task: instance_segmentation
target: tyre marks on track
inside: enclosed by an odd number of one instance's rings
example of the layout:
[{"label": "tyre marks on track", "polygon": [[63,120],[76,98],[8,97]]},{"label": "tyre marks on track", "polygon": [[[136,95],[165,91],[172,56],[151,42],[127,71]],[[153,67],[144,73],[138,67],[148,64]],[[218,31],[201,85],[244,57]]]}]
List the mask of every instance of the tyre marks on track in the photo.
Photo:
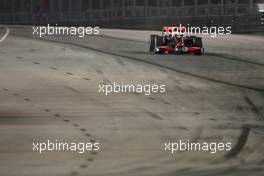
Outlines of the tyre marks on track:
[{"label": "tyre marks on track", "polygon": [[34,64],[39,65],[41,63],[37,62],[31,62]]},{"label": "tyre marks on track", "polygon": [[250,61],[250,58],[248,58],[248,60],[241,59],[236,57],[229,56],[224,54],[210,53],[205,54],[209,56],[219,57],[219,58],[228,60],[240,62],[253,65],[260,66],[264,67],[264,64],[263,63],[253,62],[255,61]]},{"label": "tyre marks on track", "polygon": [[85,77],[81,79],[84,79],[82,80],[90,81],[92,79],[88,78]]},{"label": "tyre marks on track", "polygon": [[20,60],[24,60],[24,58],[22,57],[15,57]]},{"label": "tyre marks on track", "polygon": [[[91,81],[91,78],[81,76],[76,74],[72,72],[66,72],[63,74],[66,74],[68,76],[75,76],[82,80],[87,81]],[[52,66],[50,67],[48,68],[54,71],[59,71],[60,69],[54,66]],[[36,65],[40,65],[42,64],[38,61],[31,61],[32,64]],[[17,56],[16,59],[23,60],[26,62],[27,60],[23,57]],[[98,74],[103,74],[102,72],[98,72]]]},{"label": "tyre marks on track", "polygon": [[[86,77],[84,77],[80,75],[76,74],[72,72],[66,72],[63,74],[66,74],[68,76],[72,76],[73,78],[77,78],[82,80],[85,81],[90,81],[93,79]],[[112,83],[109,79],[105,78],[103,78],[103,80],[102,84],[110,84]],[[60,69],[58,67],[52,66],[51,67],[47,68],[52,70],[55,71],[60,71]],[[164,100],[161,100],[161,102],[162,103],[165,105],[169,106],[173,105],[169,102]],[[42,65],[41,62],[37,61],[33,61],[31,60],[30,62],[35,65]],[[96,69],[96,73],[99,75],[103,76],[104,74],[100,69]],[[16,58],[20,60],[24,60],[22,61],[27,62],[27,59],[23,57],[17,56]],[[70,90],[76,93],[81,93],[76,89],[68,87]],[[156,100],[156,99],[152,97],[150,99],[154,101],[155,100]],[[139,95],[141,95],[135,92],[134,94]],[[160,100],[157,100],[159,102],[160,102]],[[40,58],[36,59],[39,60],[39,59]],[[63,75],[62,71],[61,72]],[[10,54],[9,56],[11,56]]]},{"label": "tyre marks on track", "polygon": [[50,67],[50,69],[55,70],[59,70],[55,67]]},{"label": "tyre marks on track", "polygon": [[239,155],[239,154],[242,150],[246,144],[247,141],[250,133],[250,128],[245,126],[245,127],[242,128],[241,133],[236,144],[235,145],[229,153],[225,155],[225,159],[226,158],[228,159],[233,158]]},{"label": "tyre marks on track", "polygon": [[[255,62],[250,60],[252,58],[247,58],[241,59],[237,57],[230,55],[228,55],[220,53],[216,53],[206,52],[205,55],[219,57],[219,58],[228,60],[240,62],[259,66],[264,66],[264,63]],[[95,37],[105,38],[109,38],[115,40],[127,41],[132,42],[148,44],[148,42],[146,41],[135,40],[131,39],[127,39],[119,37],[115,37],[104,35],[99,35]],[[150,52],[145,52],[148,53]]]},{"label": "tyre marks on track", "polygon": [[[115,57],[122,58],[129,60],[137,61],[138,62],[164,69],[184,75],[199,79],[208,81],[225,85],[231,86],[233,87],[246,89],[258,92],[264,92],[264,88],[261,88],[244,85],[217,79],[211,78],[200,74],[192,73],[182,70],[178,69],[168,66],[153,62],[153,61],[146,60],[139,58],[122,54],[114,52],[103,50],[80,44],[63,41],[54,40],[52,39],[43,38],[39,39],[35,39],[37,40],[41,40],[48,41],[56,43],[64,44],[68,45],[82,48],[90,50],[95,52],[113,56]],[[258,64],[259,66],[259,63],[249,63],[252,64]]]},{"label": "tyre marks on track", "polygon": [[[64,44],[90,50],[95,52],[113,56],[115,57],[122,58],[129,60],[131,60],[150,65],[177,73],[195,78],[212,82],[230,86],[254,91],[259,92],[264,92],[264,88],[255,87],[251,86],[244,85],[216,79],[212,78],[202,75],[194,73],[192,73],[182,70],[178,69],[168,66],[157,63],[139,58],[118,53],[99,49],[81,44],[64,41],[55,40],[53,39],[44,38],[38,39],[40,38],[29,37],[32,38],[30,39],[47,41],[55,43]],[[251,64],[262,66],[264,64],[250,61],[249,62],[247,61],[236,58],[230,57],[226,57],[226,55],[224,59],[234,60]],[[209,53],[209,55],[213,55],[217,56],[218,55],[221,59],[221,55],[216,54],[212,53]],[[114,37],[110,37],[118,40],[120,39],[115,37]],[[24,35],[16,35],[19,36],[25,37]],[[127,42],[127,39],[123,39],[126,40]],[[142,42],[145,43],[147,42]]]},{"label": "tyre marks on track", "polygon": [[67,75],[73,76],[74,74],[70,72],[66,72]]},{"label": "tyre marks on track", "polygon": [[[9,90],[11,89],[6,88],[2,88],[2,90],[6,93],[21,99],[28,103],[32,104],[31,105],[36,107],[44,112],[49,114],[50,115],[49,118],[58,120],[65,123],[66,124],[68,124],[73,127],[80,131],[81,135],[86,138],[88,138],[89,142],[94,143],[98,142],[97,141],[91,133],[88,133],[86,128],[82,128],[80,127],[81,125],[77,123],[73,123],[67,118],[65,118],[65,116],[53,111],[53,110],[45,108],[42,108],[42,106],[35,102],[31,99],[25,96],[24,97],[22,93],[13,92]],[[95,156],[99,153],[96,151],[92,151],[91,150],[90,155],[84,157],[86,158],[83,160],[83,164],[79,165],[79,169],[84,169],[88,168],[89,164],[95,161]],[[76,176],[80,175],[81,171],[77,170],[70,172],[70,175],[72,176]]]},{"label": "tyre marks on track", "polygon": [[146,112],[149,116],[157,120],[164,120],[163,117],[160,116],[155,113],[151,112],[147,111],[149,112]]},{"label": "tyre marks on track", "polygon": [[253,112],[257,118],[257,120],[262,121],[264,120],[264,115],[258,108],[256,104],[255,106],[255,103],[251,100],[249,96],[245,94],[244,97],[245,102],[249,105],[251,112]]},{"label": "tyre marks on track", "polygon": [[[236,144],[235,145],[230,152],[226,155],[225,154],[225,158],[230,159],[230,158],[234,158],[239,155],[239,154],[242,150],[246,144],[248,140],[250,132],[252,128],[257,128],[251,125],[246,125],[242,127],[241,132]],[[259,110],[257,106],[251,99],[243,89],[242,91],[244,98],[244,100],[249,107],[249,110],[253,113],[255,114],[256,120],[261,121],[263,121],[264,120],[264,116],[262,112]]]}]

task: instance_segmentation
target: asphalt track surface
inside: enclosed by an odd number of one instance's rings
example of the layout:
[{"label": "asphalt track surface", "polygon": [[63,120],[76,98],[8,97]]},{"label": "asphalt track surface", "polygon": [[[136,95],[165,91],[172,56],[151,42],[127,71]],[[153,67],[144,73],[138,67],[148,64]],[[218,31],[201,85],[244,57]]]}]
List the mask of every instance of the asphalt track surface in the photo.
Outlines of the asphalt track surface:
[{"label": "asphalt track surface", "polygon": [[[144,31],[102,30],[102,35],[83,38],[68,36],[51,36],[40,38],[33,36],[30,29],[23,27],[9,27],[10,33],[0,44],[0,157],[0,175],[7,176],[73,176],[77,175],[106,176],[207,176],[211,175],[240,176],[262,176],[264,172],[264,158],[263,154],[264,146],[264,41],[262,36],[239,35],[223,36],[216,38],[204,37],[206,52],[204,56],[184,55],[179,56],[171,55],[155,55],[148,52],[148,35],[156,32]],[[147,96],[140,94],[112,94],[106,97],[98,92],[98,84],[114,82],[157,84],[166,84],[168,90],[163,94],[154,94]],[[100,151],[81,154],[74,152],[48,152],[41,154],[32,151],[32,142],[42,142],[49,140],[54,140],[77,142],[100,141]],[[175,142],[179,140],[201,142],[231,142],[233,147],[231,151],[212,153],[199,151],[177,152],[173,155],[164,150],[164,142]],[[0,27],[0,37],[5,35],[7,29]]]}]

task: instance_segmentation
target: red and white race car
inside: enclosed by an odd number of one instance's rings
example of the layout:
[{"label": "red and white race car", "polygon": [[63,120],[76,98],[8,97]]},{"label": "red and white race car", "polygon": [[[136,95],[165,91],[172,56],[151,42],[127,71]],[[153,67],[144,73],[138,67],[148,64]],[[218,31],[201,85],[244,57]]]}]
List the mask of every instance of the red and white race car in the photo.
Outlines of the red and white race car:
[{"label": "red and white race car", "polygon": [[150,38],[150,49],[149,47],[150,52],[154,52],[156,54],[173,53],[177,54],[188,53],[192,53],[196,55],[200,55],[203,54],[204,50],[203,46],[202,39],[201,37],[191,36],[186,36],[182,35],[182,31],[185,30],[185,27],[180,25],[181,26],[164,26],[162,30],[162,36],[156,35],[151,35]]}]

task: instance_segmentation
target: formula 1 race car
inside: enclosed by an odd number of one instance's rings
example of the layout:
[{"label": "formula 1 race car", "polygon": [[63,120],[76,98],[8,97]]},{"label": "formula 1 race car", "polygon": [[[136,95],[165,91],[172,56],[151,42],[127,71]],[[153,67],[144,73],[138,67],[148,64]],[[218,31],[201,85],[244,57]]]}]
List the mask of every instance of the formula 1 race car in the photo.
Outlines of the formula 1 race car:
[{"label": "formula 1 race car", "polygon": [[173,53],[177,54],[188,53],[193,53],[196,55],[202,55],[204,51],[203,45],[201,37],[191,36],[183,36],[181,33],[179,36],[179,31],[182,31],[186,28],[184,27],[180,25],[181,26],[164,26],[162,32],[162,36],[156,35],[151,35],[150,38],[150,49],[149,47],[150,52],[154,52],[156,54]]}]

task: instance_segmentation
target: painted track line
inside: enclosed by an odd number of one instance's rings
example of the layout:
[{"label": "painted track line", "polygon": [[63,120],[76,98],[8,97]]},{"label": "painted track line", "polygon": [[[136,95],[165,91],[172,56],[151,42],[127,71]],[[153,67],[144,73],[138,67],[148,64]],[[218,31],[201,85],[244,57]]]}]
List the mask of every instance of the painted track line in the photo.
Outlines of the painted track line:
[{"label": "painted track line", "polygon": [[7,38],[10,33],[10,29],[7,27],[3,27],[6,29],[6,33],[4,35],[0,40],[0,42],[2,42]]}]

